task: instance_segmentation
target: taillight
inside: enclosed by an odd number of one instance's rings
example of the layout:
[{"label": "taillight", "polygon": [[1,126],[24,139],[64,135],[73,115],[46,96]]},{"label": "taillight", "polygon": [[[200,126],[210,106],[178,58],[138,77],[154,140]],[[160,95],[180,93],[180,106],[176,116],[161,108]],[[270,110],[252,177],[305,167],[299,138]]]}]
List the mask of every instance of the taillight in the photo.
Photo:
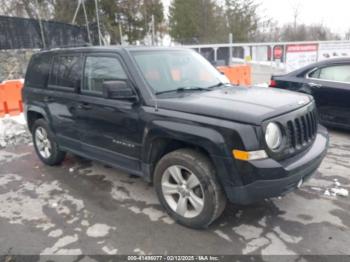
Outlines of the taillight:
[{"label": "taillight", "polygon": [[277,87],[277,82],[276,81],[271,79],[270,82],[269,87]]}]

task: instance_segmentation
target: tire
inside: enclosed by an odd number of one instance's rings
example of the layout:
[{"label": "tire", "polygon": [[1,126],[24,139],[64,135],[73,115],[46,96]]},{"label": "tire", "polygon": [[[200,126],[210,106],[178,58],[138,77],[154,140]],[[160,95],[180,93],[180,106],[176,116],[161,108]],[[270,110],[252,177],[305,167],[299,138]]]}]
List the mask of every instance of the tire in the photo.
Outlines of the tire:
[{"label": "tire", "polygon": [[[160,202],[170,216],[178,223],[191,228],[199,229],[208,227],[211,223],[221,215],[226,205],[226,198],[220,185],[217,180],[214,167],[210,160],[203,154],[191,149],[180,149],[167,154],[161,159],[156,166],[154,174],[154,183],[156,192]],[[185,185],[180,186],[181,176]]]},{"label": "tire", "polygon": [[[43,119],[39,119],[34,122],[32,130],[32,134],[33,142],[36,153],[41,161],[45,164],[51,166],[58,165],[62,163],[65,157],[66,153],[60,150],[58,145],[54,138],[53,134],[49,127],[48,123]],[[48,146],[49,150],[45,150]]]}]

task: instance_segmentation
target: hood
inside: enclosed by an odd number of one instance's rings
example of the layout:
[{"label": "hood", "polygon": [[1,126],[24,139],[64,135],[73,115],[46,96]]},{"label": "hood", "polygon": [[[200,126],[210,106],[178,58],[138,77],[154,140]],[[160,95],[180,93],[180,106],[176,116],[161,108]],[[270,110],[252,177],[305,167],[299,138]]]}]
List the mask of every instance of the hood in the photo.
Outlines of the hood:
[{"label": "hood", "polygon": [[177,93],[171,97],[163,98],[159,98],[157,101],[158,108],[173,110],[230,120],[246,123],[260,125],[264,120],[284,114],[302,107],[310,103],[314,99],[310,96],[285,90],[279,89],[259,87],[240,87],[232,86],[232,87],[205,92],[195,92]]}]

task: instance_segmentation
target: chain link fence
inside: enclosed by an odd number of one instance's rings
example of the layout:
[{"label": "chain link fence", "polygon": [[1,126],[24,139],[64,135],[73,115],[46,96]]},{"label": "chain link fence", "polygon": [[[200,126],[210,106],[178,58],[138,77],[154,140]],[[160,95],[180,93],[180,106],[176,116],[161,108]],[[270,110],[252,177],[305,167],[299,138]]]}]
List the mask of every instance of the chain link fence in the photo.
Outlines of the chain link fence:
[{"label": "chain link fence", "polygon": [[14,17],[0,16],[0,50],[15,49],[26,49],[49,48],[67,46],[81,45],[88,42],[88,35],[85,27],[78,26],[65,23],[50,21],[41,21],[33,19]]}]

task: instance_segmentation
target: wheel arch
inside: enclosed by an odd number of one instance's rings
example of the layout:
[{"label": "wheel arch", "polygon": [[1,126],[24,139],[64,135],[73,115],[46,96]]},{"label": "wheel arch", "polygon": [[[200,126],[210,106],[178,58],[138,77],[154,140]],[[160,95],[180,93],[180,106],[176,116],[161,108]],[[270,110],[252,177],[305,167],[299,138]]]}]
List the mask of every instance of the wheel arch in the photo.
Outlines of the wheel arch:
[{"label": "wheel arch", "polygon": [[47,116],[44,110],[38,107],[28,107],[27,111],[26,112],[27,125],[30,132],[32,131],[32,129],[34,122],[38,119],[45,119],[47,122]]},{"label": "wheel arch", "polygon": [[[149,130],[144,136],[143,142],[142,161],[144,163],[147,175],[147,180],[152,181],[153,179],[153,173],[156,165],[161,158],[166,154],[181,148],[190,148],[200,152],[203,154],[216,166],[213,156],[219,155],[223,155],[226,153],[224,149],[224,138],[215,130],[209,128],[179,123],[169,122],[166,123],[162,122],[162,126],[159,126],[145,130]],[[197,132],[193,132],[194,128]]]}]

